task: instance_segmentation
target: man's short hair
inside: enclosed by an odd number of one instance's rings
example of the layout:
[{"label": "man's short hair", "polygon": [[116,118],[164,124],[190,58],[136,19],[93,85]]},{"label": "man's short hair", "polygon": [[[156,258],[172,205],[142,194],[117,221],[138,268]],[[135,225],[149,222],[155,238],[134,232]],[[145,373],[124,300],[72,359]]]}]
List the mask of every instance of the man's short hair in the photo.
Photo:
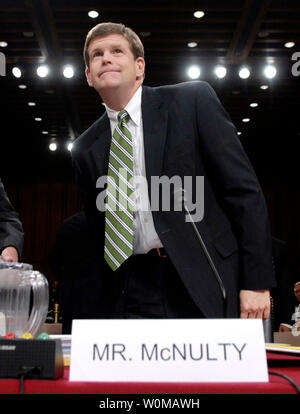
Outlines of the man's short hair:
[{"label": "man's short hair", "polygon": [[133,54],[135,60],[139,57],[144,58],[144,48],[142,42],[138,36],[131,28],[127,27],[123,24],[119,23],[106,22],[104,23],[100,23],[92,28],[88,33],[85,42],[83,51],[83,55],[86,67],[89,67],[89,54],[88,50],[90,43],[93,39],[98,38],[104,37],[111,34],[119,34],[125,38],[128,42],[131,50]]}]

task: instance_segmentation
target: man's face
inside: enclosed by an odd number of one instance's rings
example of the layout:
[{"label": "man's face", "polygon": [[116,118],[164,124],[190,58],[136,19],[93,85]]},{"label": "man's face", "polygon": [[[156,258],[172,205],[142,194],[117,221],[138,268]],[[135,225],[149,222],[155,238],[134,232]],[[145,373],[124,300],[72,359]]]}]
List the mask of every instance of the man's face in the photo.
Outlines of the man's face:
[{"label": "man's face", "polygon": [[300,284],[296,285],[294,289],[294,293],[296,297],[296,298],[300,303]]},{"label": "man's face", "polygon": [[140,57],[135,60],[127,39],[118,34],[112,34],[104,37],[92,39],[88,49],[90,60],[90,66],[86,69],[86,73],[88,84],[96,89],[99,94],[102,92],[106,93],[111,91],[113,93],[117,88],[129,93],[135,90],[137,85],[143,77],[145,65],[144,59]]}]

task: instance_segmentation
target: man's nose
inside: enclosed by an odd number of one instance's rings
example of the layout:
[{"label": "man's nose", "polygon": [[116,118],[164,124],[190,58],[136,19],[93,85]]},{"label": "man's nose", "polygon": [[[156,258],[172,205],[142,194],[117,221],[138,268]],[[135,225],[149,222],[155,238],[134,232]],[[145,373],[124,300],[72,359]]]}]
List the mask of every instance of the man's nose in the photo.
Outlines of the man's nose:
[{"label": "man's nose", "polygon": [[103,54],[102,58],[103,62],[103,63],[107,63],[111,62],[111,55],[109,51],[105,51]]}]

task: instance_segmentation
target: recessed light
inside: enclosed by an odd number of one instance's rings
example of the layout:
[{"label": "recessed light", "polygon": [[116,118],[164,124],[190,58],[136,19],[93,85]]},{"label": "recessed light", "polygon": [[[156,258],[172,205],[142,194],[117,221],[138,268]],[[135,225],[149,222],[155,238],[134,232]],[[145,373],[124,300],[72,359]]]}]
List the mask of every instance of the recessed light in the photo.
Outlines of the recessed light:
[{"label": "recessed light", "polygon": [[67,142],[67,148],[70,152],[73,146],[73,142],[69,142],[68,144]]},{"label": "recessed light", "polygon": [[34,118],[34,120],[38,122],[42,121],[42,118],[38,117]]},{"label": "recessed light", "polygon": [[258,103],[250,103],[250,107],[257,107],[258,105]]},{"label": "recessed light", "polygon": [[196,79],[199,78],[201,72],[199,67],[195,65],[194,65],[190,67],[189,68],[187,72],[188,76],[192,79]]},{"label": "recessed light", "polygon": [[37,104],[34,102],[28,102],[28,106],[34,106]]},{"label": "recessed light", "polygon": [[262,85],[261,84],[260,89],[265,90],[269,88],[269,86],[267,85]]},{"label": "recessed light", "polygon": [[247,79],[250,75],[250,70],[246,67],[244,67],[240,69],[239,73],[239,77],[243,79]]},{"label": "recessed light", "polygon": [[5,41],[0,41],[0,47],[7,47],[8,45],[9,44]]},{"label": "recessed light", "polygon": [[93,10],[88,12],[88,16],[92,18],[96,18],[100,15],[99,14],[97,11]]},{"label": "recessed light", "polygon": [[195,11],[193,15],[195,15],[193,16],[197,18],[201,18],[206,14],[202,11]]},{"label": "recessed light", "polygon": [[266,30],[263,30],[258,33],[258,37],[263,38],[268,37],[270,33]]},{"label": "recessed light", "polygon": [[245,123],[250,122],[250,118],[243,118],[242,121],[243,122]]},{"label": "recessed light", "polygon": [[47,65],[42,65],[38,67],[36,72],[38,76],[43,78],[47,76],[49,72],[49,69]]},{"label": "recessed light", "polygon": [[194,48],[198,46],[198,43],[196,42],[191,42],[187,43],[187,46],[190,48]]},{"label": "recessed light", "polygon": [[277,71],[274,65],[269,65],[265,67],[264,72],[265,76],[270,79],[275,77],[277,72]]},{"label": "recessed light", "polygon": [[46,135],[46,134],[50,133],[47,131],[42,131],[42,134]]},{"label": "recessed light", "polygon": [[20,78],[22,76],[22,72],[21,71],[18,67],[14,67],[12,70],[13,75],[17,78]]},{"label": "recessed light", "polygon": [[26,31],[22,33],[24,34],[23,35],[28,38],[30,38],[34,36],[34,33],[30,31]]},{"label": "recessed light", "polygon": [[237,135],[241,135],[242,134],[239,130],[237,133]]},{"label": "recessed light", "polygon": [[20,84],[19,86],[18,84],[18,88],[22,89],[26,89],[27,87],[27,86],[23,84]]},{"label": "recessed light", "polygon": [[283,45],[287,48],[291,48],[295,46],[295,42],[287,42]]},{"label": "recessed light", "polygon": [[57,147],[57,146],[56,142],[51,142],[49,145],[49,149],[52,151],[56,151]]},{"label": "recessed light", "polygon": [[138,33],[141,34],[139,35],[143,37],[147,37],[151,36],[151,32],[149,31],[145,31]]},{"label": "recessed light", "polygon": [[223,66],[217,66],[214,71],[216,75],[219,79],[221,79],[225,77],[227,73],[227,69]]},{"label": "recessed light", "polygon": [[72,78],[74,75],[74,70],[72,66],[70,65],[68,65],[63,68],[63,76],[66,78]]}]

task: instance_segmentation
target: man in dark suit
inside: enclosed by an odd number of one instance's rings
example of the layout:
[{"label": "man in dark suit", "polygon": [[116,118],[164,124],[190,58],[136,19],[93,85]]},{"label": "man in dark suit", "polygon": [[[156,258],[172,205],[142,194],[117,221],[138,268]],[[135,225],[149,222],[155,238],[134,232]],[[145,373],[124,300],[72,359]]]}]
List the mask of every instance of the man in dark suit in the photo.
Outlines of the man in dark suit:
[{"label": "man in dark suit", "polygon": [[99,301],[99,295],[107,289],[101,285],[102,279],[99,275],[102,269],[97,267],[98,262],[92,253],[94,249],[91,243],[86,217],[84,211],[78,211],[77,213],[65,219],[57,230],[55,239],[49,255],[49,264],[51,269],[55,274],[59,280],[59,292],[60,314],[63,320],[63,333],[69,334],[71,331],[72,319],[89,319],[101,317],[108,311],[108,306],[104,300]]},{"label": "man in dark suit", "polygon": [[[142,86],[145,66],[143,46],[134,32],[120,24],[102,23],[93,28],[87,36],[84,52],[88,84],[98,92],[106,108],[105,113],[75,141],[72,152],[73,162],[78,184],[85,201],[86,212],[94,239],[94,247],[101,262],[101,277],[110,282],[113,288],[102,296],[112,295],[112,308],[115,316],[124,318],[211,317],[268,318],[270,309],[269,289],[275,286],[271,254],[271,239],[264,197],[254,172],[236,134],[236,130],[211,87],[206,82],[189,82],[176,85],[153,88]],[[166,211],[160,199],[158,211],[151,211],[152,195],[158,189],[154,177],[180,178],[182,182],[188,176],[194,185],[185,193],[189,203],[198,199],[197,177],[204,177],[204,216],[191,221],[186,209],[171,208]],[[119,201],[123,198],[122,188],[125,193],[124,199],[135,200],[134,208],[126,210],[121,219],[111,207],[112,194],[115,190]],[[182,189],[161,189],[161,195],[175,202]],[[129,179],[138,176],[146,179],[149,192],[143,192],[139,183]],[[118,172],[124,167],[129,176],[124,179]],[[103,191],[103,179],[108,176],[106,192]]]},{"label": "man in dark suit", "polygon": [[0,181],[0,254],[2,259],[6,261],[12,262],[16,262],[20,259],[23,245],[24,234],[23,233],[22,225],[18,217],[18,215],[11,204],[8,198],[1,180]]}]

